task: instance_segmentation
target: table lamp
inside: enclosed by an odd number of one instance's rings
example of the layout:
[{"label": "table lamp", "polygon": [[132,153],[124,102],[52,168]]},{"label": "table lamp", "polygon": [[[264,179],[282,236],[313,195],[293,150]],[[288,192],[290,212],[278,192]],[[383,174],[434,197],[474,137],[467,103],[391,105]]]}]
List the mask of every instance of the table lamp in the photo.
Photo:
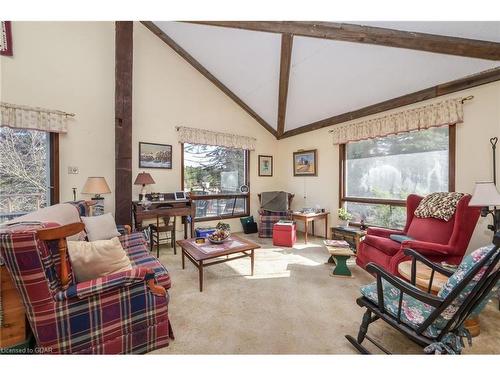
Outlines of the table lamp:
[{"label": "table lamp", "polygon": [[146,185],[155,184],[155,182],[150,174],[145,172],[140,172],[137,176],[134,182],[134,185],[142,185],[141,193],[143,202],[146,198]]},{"label": "table lamp", "polygon": [[92,210],[92,215],[96,216],[104,214],[104,199],[100,194],[107,194],[112,193],[104,177],[88,177],[86,182],[82,190],[81,194],[96,194],[91,198],[96,203]]},{"label": "table lamp", "polygon": [[96,194],[92,199],[103,199],[100,194],[107,194],[112,193],[104,177],[88,177],[86,182],[82,190],[81,194]]},{"label": "table lamp", "polygon": [[497,210],[497,206],[500,208],[500,194],[497,189],[495,184],[492,182],[476,182],[473,194],[471,199],[469,203],[469,206],[481,207],[481,217],[487,217],[490,213],[493,218],[493,225],[488,225],[488,229],[492,230],[493,232],[497,232],[500,228],[500,209]]}]

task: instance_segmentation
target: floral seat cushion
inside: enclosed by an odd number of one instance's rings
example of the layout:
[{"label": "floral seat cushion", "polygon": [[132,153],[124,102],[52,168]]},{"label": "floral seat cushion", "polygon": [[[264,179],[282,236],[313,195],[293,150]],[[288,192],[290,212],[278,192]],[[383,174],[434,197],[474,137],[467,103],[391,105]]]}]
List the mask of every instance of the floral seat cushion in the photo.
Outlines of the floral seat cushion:
[{"label": "floral seat cushion", "polygon": [[[401,321],[413,328],[416,328],[425,321],[435,308],[418,300],[404,293],[401,308]],[[382,279],[384,302],[384,306],[387,312],[396,318],[398,313],[399,306],[400,290],[393,286],[388,282]],[[375,282],[361,287],[361,294],[376,304],[378,304],[377,283]],[[418,289],[409,284],[408,285],[413,288]]]},{"label": "floral seat cushion", "polygon": [[[431,338],[437,337],[445,326],[469,295],[474,287],[483,275],[489,264],[487,263],[467,285],[462,291],[440,315],[426,330],[423,334]],[[499,251],[493,249],[493,245],[489,245],[476,250],[464,258],[457,270],[448,280],[438,293],[439,297],[446,298],[451,292],[466,276],[473,266],[483,259],[490,251]],[[401,311],[401,321],[413,328],[417,328],[421,324],[428,318],[434,309],[433,307],[418,300],[404,293],[403,297]],[[400,291],[382,278],[384,301],[384,306],[388,313],[397,318],[399,305]],[[376,282],[361,287],[361,294],[376,304],[378,303],[377,288]],[[486,305],[488,298],[485,298],[478,307],[474,310],[473,314],[478,314]],[[490,295],[494,293],[499,284],[494,288]],[[411,287],[414,288],[411,284],[407,284]]]}]

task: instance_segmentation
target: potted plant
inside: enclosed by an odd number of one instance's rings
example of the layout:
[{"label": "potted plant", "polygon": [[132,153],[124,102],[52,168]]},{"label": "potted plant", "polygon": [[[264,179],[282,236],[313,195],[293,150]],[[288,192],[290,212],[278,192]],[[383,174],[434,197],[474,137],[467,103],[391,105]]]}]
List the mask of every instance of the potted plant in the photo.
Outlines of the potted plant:
[{"label": "potted plant", "polygon": [[343,227],[345,227],[349,226],[349,222],[352,218],[352,214],[351,214],[344,208],[339,208],[338,211],[338,216],[341,221],[340,225]]}]

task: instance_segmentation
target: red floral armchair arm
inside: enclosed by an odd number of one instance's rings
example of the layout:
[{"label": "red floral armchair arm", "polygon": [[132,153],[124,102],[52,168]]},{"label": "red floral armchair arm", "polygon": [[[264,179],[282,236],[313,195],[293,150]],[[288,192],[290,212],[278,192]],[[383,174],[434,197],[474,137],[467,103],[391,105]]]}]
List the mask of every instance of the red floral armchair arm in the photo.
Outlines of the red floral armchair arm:
[{"label": "red floral armchair arm", "polygon": [[103,293],[138,283],[142,283],[146,282],[152,293],[158,295],[165,295],[166,291],[162,286],[156,285],[154,277],[155,273],[152,269],[141,267],[137,267],[130,270],[123,271],[76,284],[69,287],[64,291],[61,291],[56,297],[57,300],[62,300],[75,298],[83,299],[95,295]]},{"label": "red floral armchair arm", "polygon": [[389,238],[390,235],[395,234],[400,235],[404,235],[405,233],[399,230],[388,229],[384,228],[373,227],[369,227],[367,230],[367,234],[380,237]]}]

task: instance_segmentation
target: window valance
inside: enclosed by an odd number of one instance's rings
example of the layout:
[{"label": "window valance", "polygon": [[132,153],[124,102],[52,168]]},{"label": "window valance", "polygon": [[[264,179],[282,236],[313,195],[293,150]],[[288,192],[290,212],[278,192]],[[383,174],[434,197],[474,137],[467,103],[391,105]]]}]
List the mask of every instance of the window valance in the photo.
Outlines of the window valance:
[{"label": "window valance", "polygon": [[23,105],[19,105],[0,102],[1,116],[1,126],[5,126],[13,128],[38,130],[47,132],[66,133],[67,131],[67,120],[68,116],[75,116],[72,114],[57,110],[52,110],[36,107],[31,107]]},{"label": "window valance", "polygon": [[370,120],[344,124],[335,126],[330,132],[333,137],[333,144],[341,144],[356,141],[423,129],[460,123],[463,123],[463,105],[462,98],[455,98],[427,105],[421,107],[398,112],[381,117],[375,118]]},{"label": "window valance", "polygon": [[202,144],[209,145],[250,150],[255,150],[256,139],[252,137],[238,135],[218,132],[208,130],[185,127],[177,127],[178,135],[178,139],[180,143]]}]

